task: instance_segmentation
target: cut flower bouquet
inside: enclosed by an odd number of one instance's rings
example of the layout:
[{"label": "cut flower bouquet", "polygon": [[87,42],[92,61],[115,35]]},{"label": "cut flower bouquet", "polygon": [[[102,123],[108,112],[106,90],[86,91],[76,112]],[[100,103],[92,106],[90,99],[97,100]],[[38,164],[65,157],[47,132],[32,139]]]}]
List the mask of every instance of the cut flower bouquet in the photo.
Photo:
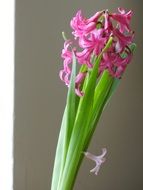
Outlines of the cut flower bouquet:
[{"label": "cut flower bouquet", "polygon": [[68,91],[65,110],[63,116],[57,147],[53,172],[51,190],[72,190],[74,185],[77,174],[84,156],[94,161],[96,166],[90,171],[97,175],[101,165],[105,160],[105,154],[107,153],[107,149],[103,147],[101,155],[97,156],[87,152],[88,147],[102,112],[122,78],[127,66],[131,61],[133,54],[133,52],[136,46],[133,42],[134,34],[130,27],[130,23],[132,16],[132,11],[127,12],[122,8],[118,8],[118,13],[111,13],[107,10],[103,10],[96,13],[91,18],[86,18],[83,16],[81,11],[78,11],[69,24],[73,30],[72,35],[73,33],[74,38],[73,40],[67,39],[63,32],[63,36],[65,41],[61,56],[63,60],[63,67],[59,74],[60,78],[68,88]]}]

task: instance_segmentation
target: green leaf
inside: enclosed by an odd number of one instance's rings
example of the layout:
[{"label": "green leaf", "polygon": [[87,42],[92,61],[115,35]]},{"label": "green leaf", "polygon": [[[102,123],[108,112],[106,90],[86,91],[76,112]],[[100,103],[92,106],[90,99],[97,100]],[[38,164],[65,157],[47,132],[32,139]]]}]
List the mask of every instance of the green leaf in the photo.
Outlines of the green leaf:
[{"label": "green leaf", "polygon": [[76,113],[76,100],[75,87],[76,71],[76,58],[74,53],[73,51],[73,56],[72,71],[71,75],[69,88],[67,98],[67,119],[66,136],[65,145],[66,153],[68,148],[68,147],[72,131],[74,124]]},{"label": "green leaf", "polygon": [[113,88],[112,90],[113,84],[114,78],[113,78],[109,75],[108,71],[104,71],[99,81],[97,87],[96,85],[94,100],[93,110],[92,115],[88,124],[89,125],[88,132],[86,133],[84,149],[85,152],[89,144],[96,127],[97,124],[103,110],[106,104],[108,99],[112,93],[110,92],[113,92]]},{"label": "green leaf", "polygon": [[66,107],[64,113],[63,117],[60,131],[59,136],[58,142],[57,145],[56,153],[55,157],[54,166],[52,180],[51,190],[57,190],[57,188],[59,180],[60,175],[61,175],[62,166],[61,162],[62,163],[64,152],[64,139],[66,128],[65,130],[66,124],[66,114],[67,116]]},{"label": "green leaf", "polygon": [[71,77],[70,79],[70,83],[67,96],[67,102],[64,114],[59,137],[56,153],[54,167],[53,171],[52,184],[51,190],[57,190],[62,176],[62,172],[64,168],[65,161],[69,143],[71,134],[75,119],[77,99],[75,92],[75,87],[76,69],[76,59],[73,51],[73,60]]},{"label": "green leaf", "polygon": [[111,88],[107,97],[107,103],[105,104],[107,104],[114,93],[118,86],[121,80],[122,79],[114,78],[113,81]]}]

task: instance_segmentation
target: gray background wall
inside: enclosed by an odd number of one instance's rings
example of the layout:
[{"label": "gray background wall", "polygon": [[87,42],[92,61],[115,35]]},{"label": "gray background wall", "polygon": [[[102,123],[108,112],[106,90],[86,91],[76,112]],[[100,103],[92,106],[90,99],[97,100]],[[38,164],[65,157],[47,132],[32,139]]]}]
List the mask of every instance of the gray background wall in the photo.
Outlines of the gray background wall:
[{"label": "gray background wall", "polygon": [[118,190],[143,190],[143,147],[143,104],[142,100],[143,96],[143,80],[142,76],[143,66],[142,60],[143,28],[143,13],[141,0],[136,1],[130,0],[119,1],[115,0],[89,0],[85,1],[75,0],[70,1],[60,0],[59,1],[53,0],[16,0],[16,33],[15,76],[15,115],[14,138],[14,190],[50,190],[50,184],[56,144],[60,126],[61,119],[65,104],[65,100],[67,89],[58,77],[58,73],[62,65],[62,61],[60,57],[61,50],[63,47],[63,41],[61,33],[64,30],[69,36],[71,31],[69,26],[69,22],[78,9],[82,9],[87,17],[91,15],[96,11],[108,8],[111,11],[115,11],[118,6],[134,10],[134,15],[132,25],[136,33],[136,42],[138,47],[132,62],[128,68],[117,91],[103,114],[93,139],[89,148],[90,151],[96,154],[100,153],[101,147],[107,147],[108,150],[107,161],[102,167],[98,176],[91,175],[89,171],[95,164],[85,159],[80,170],[74,190],[80,190],[94,189],[103,190],[111,189]]}]

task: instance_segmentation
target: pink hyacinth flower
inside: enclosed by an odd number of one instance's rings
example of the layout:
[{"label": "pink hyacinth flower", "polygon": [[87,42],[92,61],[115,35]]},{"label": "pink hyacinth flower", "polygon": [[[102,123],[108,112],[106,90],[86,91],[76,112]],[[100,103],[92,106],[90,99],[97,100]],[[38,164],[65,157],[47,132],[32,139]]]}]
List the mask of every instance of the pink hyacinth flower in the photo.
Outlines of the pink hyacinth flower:
[{"label": "pink hyacinth flower", "polygon": [[69,40],[67,40],[66,42],[65,40],[64,46],[64,50],[63,48],[61,56],[64,60],[63,64],[63,68],[60,72],[59,75],[61,80],[64,81],[67,86],[69,85],[69,77],[71,73],[71,69],[69,65],[71,64],[72,60],[72,53],[69,49],[69,46],[73,43]]},{"label": "pink hyacinth flower", "polygon": [[116,46],[116,51],[118,52],[122,52],[126,46],[130,45],[132,43],[134,35],[133,33],[127,36],[122,33],[117,29],[114,29],[113,32],[114,34],[118,39]]},{"label": "pink hyacinth flower", "polygon": [[132,53],[129,48],[126,47],[125,51],[124,52],[124,57],[118,53],[108,52],[104,53],[99,69],[100,74],[101,73],[106,69],[108,69],[109,72],[111,76],[112,76],[116,78],[121,78],[121,77],[125,70],[127,66],[130,62],[132,58]]},{"label": "pink hyacinth flower", "polygon": [[87,19],[82,16],[81,10],[79,10],[76,15],[71,21],[70,24],[72,28],[74,31],[71,33],[76,37],[74,38],[81,37],[84,35],[88,35],[88,33],[89,33],[96,28],[96,24],[99,18],[103,13],[103,11],[98,12],[93,16],[91,18]]},{"label": "pink hyacinth flower", "polygon": [[106,10],[104,16],[105,21],[104,22],[104,27],[105,31],[111,32],[113,30],[113,26],[111,20],[111,18],[110,18],[108,10]]},{"label": "pink hyacinth flower", "polygon": [[132,15],[132,11],[131,10],[126,13],[124,9],[122,8],[118,8],[119,13],[114,13],[110,14],[111,17],[119,23],[121,33],[122,32],[126,31],[130,32],[131,31],[130,26],[130,22]]},{"label": "pink hyacinth flower", "polygon": [[93,49],[87,48],[85,49],[81,52],[76,52],[76,56],[79,63],[81,64],[85,64],[90,68],[92,68],[91,58],[92,50]]},{"label": "pink hyacinth flower", "polygon": [[99,55],[99,54],[104,46],[108,39],[108,37],[105,37],[104,34],[104,30],[102,29],[96,29],[93,31],[92,32],[89,38],[88,38],[84,36],[83,37],[79,39],[79,44],[81,48],[88,48],[92,51],[90,52],[94,52],[95,55]]},{"label": "pink hyacinth flower", "polygon": [[[64,46],[64,50],[63,48],[61,56],[64,60],[63,64],[63,68],[59,73],[60,79],[65,82],[66,86],[68,86],[69,88],[70,81],[71,67],[69,66],[72,62],[72,50],[76,51],[73,48],[70,52],[69,47],[71,46],[72,42],[70,40],[66,40],[68,41],[65,41]],[[82,83],[84,80],[86,76],[86,72],[81,72],[76,76],[75,83],[75,91],[78,96],[83,96],[83,93],[80,88]]]},{"label": "pink hyacinth flower", "polygon": [[98,175],[98,173],[102,163],[104,163],[106,159],[105,159],[104,155],[105,156],[107,152],[107,149],[105,148],[102,149],[102,154],[98,156],[96,156],[88,152],[86,152],[84,153],[87,158],[95,162],[96,164],[96,166],[91,170],[89,171],[96,174],[94,175]]},{"label": "pink hyacinth flower", "polygon": [[82,83],[83,83],[84,80],[86,76],[86,72],[81,72],[76,76],[75,85],[75,90],[76,94],[80,97],[84,95],[84,94],[81,90],[80,88]]}]

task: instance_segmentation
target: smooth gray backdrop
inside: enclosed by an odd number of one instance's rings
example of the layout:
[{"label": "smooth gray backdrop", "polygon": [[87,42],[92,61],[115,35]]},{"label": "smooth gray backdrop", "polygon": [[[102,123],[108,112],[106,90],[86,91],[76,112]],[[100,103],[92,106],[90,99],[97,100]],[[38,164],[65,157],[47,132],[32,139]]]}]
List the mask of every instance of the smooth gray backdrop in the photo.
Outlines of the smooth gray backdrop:
[{"label": "smooth gray backdrop", "polygon": [[142,0],[119,0],[121,1],[113,0],[58,0],[16,0],[16,36],[15,65],[15,114],[14,137],[14,190],[50,190],[51,177],[56,146],[62,115],[64,108],[67,89],[60,80],[58,75],[59,71],[62,67],[62,61],[60,57],[63,41],[61,34],[63,30],[70,36],[71,30],[69,24],[70,20],[75,14],[77,10],[82,9],[87,18],[97,11],[108,8],[111,11],[116,11],[117,7],[124,7],[128,9],[132,9],[134,13],[132,27],[135,31],[135,40],[138,46],[136,53],[123,78],[119,87],[102,116],[89,148],[89,151],[96,154],[101,154],[101,147],[108,147],[107,162],[103,164],[98,176],[89,173],[89,170],[94,167],[94,163],[84,158],[74,189],[77,190],[135,190],[143,190],[143,87],[143,65],[142,61],[143,51],[143,11]]}]

